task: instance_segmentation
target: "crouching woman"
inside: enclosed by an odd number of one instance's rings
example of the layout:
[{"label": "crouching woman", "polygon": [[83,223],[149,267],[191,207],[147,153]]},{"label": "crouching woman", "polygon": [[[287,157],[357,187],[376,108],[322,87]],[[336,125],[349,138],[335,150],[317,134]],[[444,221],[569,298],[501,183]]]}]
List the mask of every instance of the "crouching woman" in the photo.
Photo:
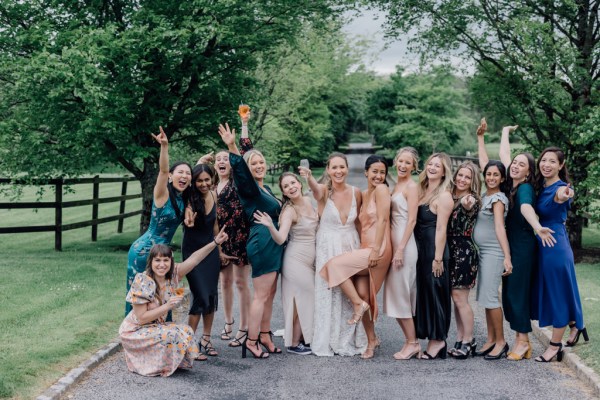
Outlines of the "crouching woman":
[{"label": "crouching woman", "polygon": [[126,299],[133,307],[120,326],[119,333],[127,364],[129,370],[144,376],[170,376],[178,368],[191,368],[193,360],[198,356],[198,348],[193,336],[193,331],[188,325],[165,321],[167,314],[183,300],[182,288],[177,292],[178,281],[189,272],[216,247],[228,239],[222,229],[213,241],[195,252],[183,262],[175,264],[170,246],[163,244],[155,244],[150,251],[145,272],[136,274]]}]

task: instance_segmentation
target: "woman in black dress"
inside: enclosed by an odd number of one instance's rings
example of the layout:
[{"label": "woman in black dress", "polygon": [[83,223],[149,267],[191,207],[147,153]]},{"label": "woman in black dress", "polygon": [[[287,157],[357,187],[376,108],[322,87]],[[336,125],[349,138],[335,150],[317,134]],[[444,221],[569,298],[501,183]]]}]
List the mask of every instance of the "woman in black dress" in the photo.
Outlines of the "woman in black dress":
[{"label": "woman in black dress", "polygon": [[477,274],[478,262],[478,251],[472,237],[474,227],[480,207],[480,196],[481,184],[479,167],[467,160],[458,167],[453,177],[453,185],[452,194],[454,202],[454,208],[450,217],[447,234],[448,247],[450,252],[449,265],[450,278],[457,330],[457,340],[453,348],[449,350],[449,354],[459,359],[465,359],[476,349],[476,344],[473,338],[474,318],[473,311],[468,301],[470,289],[474,287]]},{"label": "woman in black dress", "polygon": [[446,244],[447,228],[448,221],[454,205],[450,191],[452,180],[450,158],[444,153],[433,153],[426,162],[424,170],[419,176],[420,191],[418,212],[415,233],[418,251],[417,274],[417,293],[415,323],[418,339],[429,339],[427,350],[422,354],[421,359],[446,358],[447,350],[446,340],[450,324],[451,312],[450,289],[450,275],[448,271],[449,252]]},{"label": "woman in black dress", "polygon": [[[214,181],[215,172],[211,166],[204,164],[197,164],[192,171],[192,194],[188,208],[191,208],[193,222],[185,224],[182,245],[183,260],[185,260],[195,251],[212,242],[219,231],[217,220],[217,206],[216,195],[212,189]],[[201,316],[203,321],[203,331],[199,346],[201,351],[210,356],[218,355],[211,342],[211,333],[214,317],[218,302],[218,282],[220,267],[219,251],[215,248],[197,267],[187,274],[188,283],[193,296],[193,300],[189,314],[189,324],[195,332]]]}]

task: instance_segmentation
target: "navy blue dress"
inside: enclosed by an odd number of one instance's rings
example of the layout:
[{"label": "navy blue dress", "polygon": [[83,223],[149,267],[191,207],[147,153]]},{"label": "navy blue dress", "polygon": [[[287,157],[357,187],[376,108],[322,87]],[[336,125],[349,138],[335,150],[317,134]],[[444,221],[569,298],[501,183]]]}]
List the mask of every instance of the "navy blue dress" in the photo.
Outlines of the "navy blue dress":
[{"label": "navy blue dress", "polygon": [[539,268],[535,290],[537,303],[534,308],[534,319],[539,319],[539,325],[543,327],[550,325],[557,328],[565,327],[571,321],[575,321],[577,329],[584,329],[582,309],[575,271],[573,252],[570,246],[568,235],[565,225],[568,210],[572,200],[561,204],[555,202],[554,197],[559,187],[566,186],[566,182],[560,181],[542,189],[538,196],[536,203],[536,211],[542,226],[550,228],[556,233],[552,234],[557,241],[554,247],[542,246],[541,241],[538,236],[538,250]]}]

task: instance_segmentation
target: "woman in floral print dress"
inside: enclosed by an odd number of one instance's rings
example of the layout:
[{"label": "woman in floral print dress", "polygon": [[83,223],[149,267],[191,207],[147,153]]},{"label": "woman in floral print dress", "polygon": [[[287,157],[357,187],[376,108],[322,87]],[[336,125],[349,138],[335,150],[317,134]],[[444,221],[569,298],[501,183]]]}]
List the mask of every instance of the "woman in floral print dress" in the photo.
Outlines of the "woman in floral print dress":
[{"label": "woman in floral print dress", "polygon": [[126,317],[119,328],[119,334],[124,351],[128,369],[133,372],[146,376],[170,376],[178,368],[191,368],[193,360],[198,356],[198,348],[194,339],[192,330],[188,325],[165,321],[168,313],[183,300],[183,296],[176,293],[179,280],[190,271],[219,245],[228,238],[222,229],[213,241],[195,252],[182,263],[175,265],[171,248],[164,244],[155,244],[148,254],[146,271],[136,275],[126,298],[132,305],[133,309]]}]

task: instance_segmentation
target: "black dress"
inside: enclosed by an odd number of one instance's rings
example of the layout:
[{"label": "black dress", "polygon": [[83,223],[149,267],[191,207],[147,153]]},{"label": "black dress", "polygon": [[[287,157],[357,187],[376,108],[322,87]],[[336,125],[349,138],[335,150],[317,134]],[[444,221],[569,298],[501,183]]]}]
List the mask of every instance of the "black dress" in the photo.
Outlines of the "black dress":
[{"label": "black dress", "polygon": [[447,231],[447,243],[450,255],[449,262],[449,267],[451,286],[452,289],[470,289],[474,287],[476,279],[478,266],[478,252],[472,236],[480,205],[476,203],[471,210],[467,211],[460,202],[454,209],[449,219]]},{"label": "black dress", "polygon": [[434,277],[432,271],[432,264],[435,257],[435,236],[437,215],[430,211],[429,204],[418,206],[417,222],[414,231],[417,243],[418,255],[416,284],[417,282],[417,293],[415,317],[416,334],[418,339],[445,340],[448,335],[451,317],[450,275],[448,268],[449,251],[446,244],[443,257],[444,271],[440,277]]},{"label": "black dress", "polygon": [[[209,314],[216,311],[218,303],[218,283],[220,268],[220,261],[218,249],[216,248],[191,271],[186,276],[193,296],[193,300],[189,313],[193,315],[198,315]],[[210,243],[214,240],[214,225],[216,217],[216,201],[210,212],[202,218],[202,216],[197,216],[195,222],[194,227],[190,228],[184,225],[184,233],[182,243],[182,252],[184,260],[188,258],[192,253]]]}]

